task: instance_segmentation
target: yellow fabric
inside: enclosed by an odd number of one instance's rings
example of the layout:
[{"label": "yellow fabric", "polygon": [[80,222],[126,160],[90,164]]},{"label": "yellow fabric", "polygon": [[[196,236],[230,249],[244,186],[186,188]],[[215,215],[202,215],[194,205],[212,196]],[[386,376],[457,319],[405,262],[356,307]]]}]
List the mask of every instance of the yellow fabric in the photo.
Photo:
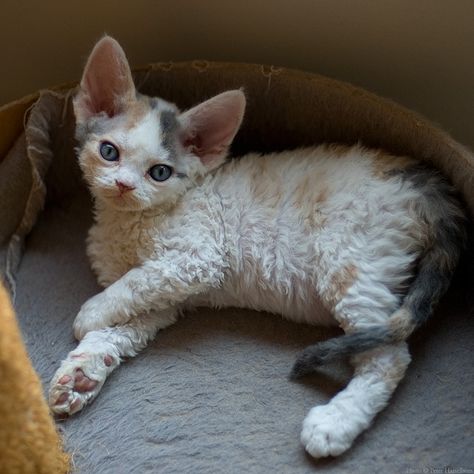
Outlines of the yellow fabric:
[{"label": "yellow fabric", "polygon": [[69,457],[63,452],[60,439],[56,431],[43,395],[40,381],[31,365],[16,322],[16,318],[8,296],[6,290],[0,286],[0,473],[5,474],[56,474],[69,472]]}]

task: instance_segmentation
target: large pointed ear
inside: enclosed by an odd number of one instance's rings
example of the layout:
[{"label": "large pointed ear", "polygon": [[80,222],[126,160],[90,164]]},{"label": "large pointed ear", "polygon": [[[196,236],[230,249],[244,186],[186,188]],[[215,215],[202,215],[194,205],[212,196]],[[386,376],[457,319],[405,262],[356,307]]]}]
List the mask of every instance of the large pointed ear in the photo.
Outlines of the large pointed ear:
[{"label": "large pointed ear", "polygon": [[135,98],[135,88],[130,69],[125,53],[117,41],[105,35],[95,46],[88,59],[80,85],[80,89],[74,100],[74,109],[77,122],[81,123],[98,114],[105,113],[110,117],[117,115],[123,110],[125,104]]},{"label": "large pointed ear", "polygon": [[245,110],[246,102],[244,93],[239,90],[232,90],[220,94],[208,100],[181,114],[180,119],[182,130],[181,140],[186,149],[199,157],[202,163],[210,170],[215,168],[224,162],[229,148],[241,124]]}]

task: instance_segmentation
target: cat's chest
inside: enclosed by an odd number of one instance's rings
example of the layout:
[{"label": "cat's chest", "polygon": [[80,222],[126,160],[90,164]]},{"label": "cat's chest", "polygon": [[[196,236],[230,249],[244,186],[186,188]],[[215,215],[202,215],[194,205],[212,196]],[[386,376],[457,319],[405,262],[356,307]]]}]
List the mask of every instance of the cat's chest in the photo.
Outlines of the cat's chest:
[{"label": "cat's chest", "polygon": [[95,225],[89,231],[87,250],[91,265],[101,285],[107,286],[117,280],[132,268],[138,265],[150,256],[154,246],[152,229],[154,224],[150,220],[138,215],[134,216],[103,214],[98,213]]}]

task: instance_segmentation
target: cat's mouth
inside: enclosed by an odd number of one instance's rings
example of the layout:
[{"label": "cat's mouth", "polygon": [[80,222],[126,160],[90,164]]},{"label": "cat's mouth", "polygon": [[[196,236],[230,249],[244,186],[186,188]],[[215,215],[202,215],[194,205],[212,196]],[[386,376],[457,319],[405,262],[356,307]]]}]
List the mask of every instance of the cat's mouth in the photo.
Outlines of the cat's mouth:
[{"label": "cat's mouth", "polygon": [[141,209],[140,203],[136,198],[131,192],[124,193],[117,190],[102,190],[101,197],[107,201],[112,206],[117,209],[126,210],[137,210]]}]

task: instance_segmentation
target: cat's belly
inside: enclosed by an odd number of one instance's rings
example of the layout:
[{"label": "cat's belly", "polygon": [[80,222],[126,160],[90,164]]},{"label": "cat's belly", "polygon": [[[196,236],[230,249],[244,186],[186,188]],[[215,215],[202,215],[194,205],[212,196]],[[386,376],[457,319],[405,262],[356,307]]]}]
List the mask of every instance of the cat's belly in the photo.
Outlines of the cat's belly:
[{"label": "cat's belly", "polygon": [[220,308],[229,307],[244,308],[278,314],[288,319],[298,322],[303,322],[316,325],[331,326],[337,325],[336,321],[318,296],[313,284],[309,281],[300,281],[293,279],[290,285],[253,278],[247,275],[243,277],[230,279],[224,282],[222,287],[194,297],[188,301],[186,306],[191,307],[202,306]]}]

